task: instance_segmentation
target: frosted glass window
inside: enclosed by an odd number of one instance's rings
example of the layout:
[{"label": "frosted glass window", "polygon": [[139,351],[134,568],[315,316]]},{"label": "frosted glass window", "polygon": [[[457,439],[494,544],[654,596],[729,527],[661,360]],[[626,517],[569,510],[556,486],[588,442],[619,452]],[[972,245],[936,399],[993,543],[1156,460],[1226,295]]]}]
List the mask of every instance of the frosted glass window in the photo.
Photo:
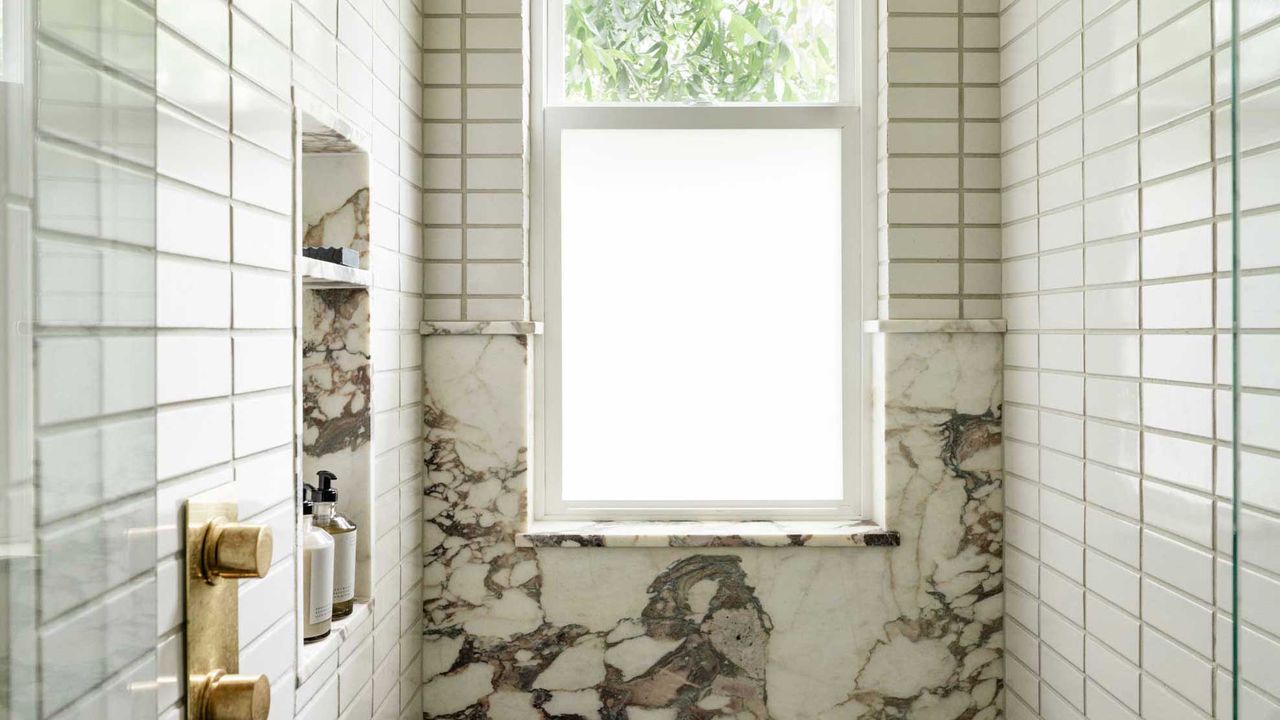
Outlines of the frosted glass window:
[{"label": "frosted glass window", "polygon": [[842,411],[841,137],[838,129],[594,130],[564,130],[561,147],[561,490],[565,501],[625,501],[659,503],[796,503],[841,500],[844,486]]}]

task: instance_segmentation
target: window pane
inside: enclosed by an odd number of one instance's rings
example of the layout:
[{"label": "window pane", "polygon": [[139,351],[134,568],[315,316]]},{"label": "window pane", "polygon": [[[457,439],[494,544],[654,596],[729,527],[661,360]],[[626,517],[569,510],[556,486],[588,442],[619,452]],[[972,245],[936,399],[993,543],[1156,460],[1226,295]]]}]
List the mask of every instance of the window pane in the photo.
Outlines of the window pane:
[{"label": "window pane", "polygon": [[828,500],[842,498],[842,305],[839,130],[568,130],[562,137],[562,483],[565,500],[702,501]]},{"label": "window pane", "polygon": [[675,102],[698,101],[752,102],[826,102],[838,100],[836,0],[576,0],[564,0],[565,99],[576,101],[605,102]]}]

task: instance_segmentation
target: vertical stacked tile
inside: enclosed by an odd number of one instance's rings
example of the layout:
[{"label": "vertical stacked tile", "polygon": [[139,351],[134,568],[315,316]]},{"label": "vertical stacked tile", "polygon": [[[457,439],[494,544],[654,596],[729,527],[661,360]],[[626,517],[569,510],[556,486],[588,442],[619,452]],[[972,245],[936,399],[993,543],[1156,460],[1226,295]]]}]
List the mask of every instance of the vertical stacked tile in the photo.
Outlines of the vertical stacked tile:
[{"label": "vertical stacked tile", "polygon": [[994,0],[891,0],[880,4],[879,90],[878,95],[879,293],[881,318],[1000,318],[999,209],[998,17]]},{"label": "vertical stacked tile", "polygon": [[483,2],[456,0],[428,0],[424,34],[426,81],[424,104],[426,156],[424,163],[428,225],[426,232],[426,317],[433,320],[519,320],[527,317],[524,178],[526,90],[523,85],[526,61],[523,51],[527,34],[519,0],[490,0]]},{"label": "vertical stacked tile", "polygon": [[[1009,702],[1009,717],[1230,717],[1230,335],[1230,213],[1228,4],[1195,0],[1015,1],[1001,8],[1001,83],[1005,310],[1007,318],[1006,381]],[[1276,327],[1274,257],[1262,250],[1266,225],[1274,222],[1277,123],[1266,113],[1280,69],[1260,50],[1280,38],[1280,15],[1258,4],[1242,3],[1245,13],[1242,66],[1247,155],[1242,167],[1247,218],[1244,223],[1245,403],[1242,438],[1246,443],[1243,616],[1246,659],[1242,717],[1263,717],[1280,709],[1280,688],[1264,659],[1280,651],[1263,599],[1280,587],[1280,566],[1264,555],[1265,534],[1276,532],[1278,507],[1258,478],[1275,454],[1274,374],[1260,372],[1262,358],[1276,350],[1259,330]]]}]

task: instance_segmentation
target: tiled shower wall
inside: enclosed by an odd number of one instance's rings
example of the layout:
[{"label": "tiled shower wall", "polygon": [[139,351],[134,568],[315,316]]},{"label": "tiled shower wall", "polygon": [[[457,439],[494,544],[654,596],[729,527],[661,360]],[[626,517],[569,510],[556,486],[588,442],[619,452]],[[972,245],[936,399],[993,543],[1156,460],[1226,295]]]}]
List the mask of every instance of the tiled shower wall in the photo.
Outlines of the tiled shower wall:
[{"label": "tiled shower wall", "polygon": [[[243,583],[240,626],[244,670],[269,674],[273,684],[273,717],[413,718],[420,715],[420,472],[422,252],[421,5],[408,0],[225,1],[39,0],[32,4],[39,33],[35,48],[35,104],[11,91],[7,120],[18,132],[11,150],[10,228],[23,231],[24,204],[35,205],[38,549],[44,568],[37,592],[39,716],[181,717],[182,578],[178,531],[182,500],[194,493],[234,482],[244,518],[274,527],[276,559],[268,579]],[[373,238],[384,261],[374,268],[374,422],[378,568],[374,617],[295,694],[293,442],[295,436],[291,93],[294,86],[371,136]],[[34,150],[22,152],[22,113],[36,116]],[[23,165],[35,162],[35,193],[23,185]]]},{"label": "tiled shower wall", "polygon": [[[1200,0],[1018,0],[1001,7],[1001,88],[1005,311],[1008,322],[1005,387],[1007,712],[1010,718],[1230,718],[1230,335],[1230,114],[1229,4]],[[1241,62],[1245,160],[1241,167],[1243,258],[1244,509],[1242,528],[1242,718],[1274,717],[1280,710],[1275,599],[1280,589],[1280,566],[1273,549],[1280,521],[1274,489],[1278,377],[1262,361],[1275,358],[1280,291],[1275,238],[1280,126],[1275,113],[1280,72],[1280,10],[1274,3],[1244,2]]]},{"label": "tiled shower wall", "polygon": [[878,209],[879,315],[880,319],[929,318],[1001,318],[999,216],[1000,205],[998,48],[999,24],[997,0],[885,0],[879,2],[878,89]]},{"label": "tiled shower wall", "polygon": [[[1000,339],[957,322],[955,333],[912,333],[878,336],[885,416],[886,511],[904,539],[901,548],[535,548],[518,546],[528,500],[528,362],[538,341],[526,323],[435,324],[424,343],[427,404],[424,707],[427,717],[487,718],[618,715],[653,718],[693,714],[759,718],[964,716],[998,718],[1002,694],[1000,517]],[[881,168],[881,318],[999,317],[997,8],[994,2],[894,0],[878,5],[879,26],[894,48],[880,83],[880,141],[873,150]],[[427,8],[427,269],[425,315],[429,320],[523,320],[526,316],[523,149],[525,39],[519,1],[440,0]],[[727,637],[751,647],[754,660],[703,646],[700,610],[665,585],[671,576],[683,587],[717,587],[715,604],[742,610],[751,605],[773,620],[760,624],[744,618]],[[649,636],[644,625],[670,612],[681,617],[675,646],[669,630]],[[634,647],[653,647],[644,658],[628,658]]]},{"label": "tiled shower wall", "polygon": [[[1000,318],[998,0],[890,0],[878,4],[878,141],[879,317],[884,318]],[[527,34],[519,0],[439,0],[426,6],[424,116],[426,120],[426,318],[434,320],[518,320],[527,317],[524,175]]]},{"label": "tiled shower wall", "polygon": [[527,318],[524,221],[525,153],[525,27],[520,0],[449,0],[430,0],[427,4],[424,37],[426,86],[424,90],[426,217],[426,318],[436,320],[521,320]]}]

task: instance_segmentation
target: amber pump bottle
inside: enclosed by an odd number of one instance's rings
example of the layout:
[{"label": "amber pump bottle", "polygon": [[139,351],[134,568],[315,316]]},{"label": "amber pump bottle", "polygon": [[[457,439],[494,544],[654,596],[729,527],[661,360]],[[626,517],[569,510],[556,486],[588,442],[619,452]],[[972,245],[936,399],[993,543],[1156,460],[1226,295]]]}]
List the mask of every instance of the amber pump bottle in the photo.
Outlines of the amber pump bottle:
[{"label": "amber pump bottle", "polygon": [[331,535],[334,542],[333,598],[333,618],[341,618],[350,615],[354,609],[357,531],[357,525],[337,510],[338,492],[333,485],[338,476],[331,472],[322,470],[317,473],[316,503],[314,525]]}]

